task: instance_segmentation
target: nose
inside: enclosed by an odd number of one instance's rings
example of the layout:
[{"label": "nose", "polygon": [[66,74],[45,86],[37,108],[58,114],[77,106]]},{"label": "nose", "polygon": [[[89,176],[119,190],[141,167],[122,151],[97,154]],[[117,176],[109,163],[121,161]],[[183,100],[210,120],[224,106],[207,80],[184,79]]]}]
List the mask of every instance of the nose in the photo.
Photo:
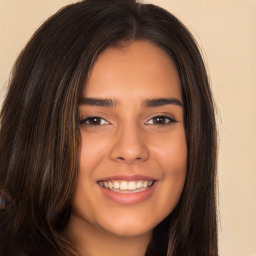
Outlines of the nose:
[{"label": "nose", "polygon": [[130,164],[137,162],[142,162],[148,159],[149,155],[148,145],[147,145],[145,137],[142,131],[136,125],[130,126],[132,125],[122,128],[120,128],[115,135],[113,145],[111,149],[110,156],[112,160],[125,163]]}]

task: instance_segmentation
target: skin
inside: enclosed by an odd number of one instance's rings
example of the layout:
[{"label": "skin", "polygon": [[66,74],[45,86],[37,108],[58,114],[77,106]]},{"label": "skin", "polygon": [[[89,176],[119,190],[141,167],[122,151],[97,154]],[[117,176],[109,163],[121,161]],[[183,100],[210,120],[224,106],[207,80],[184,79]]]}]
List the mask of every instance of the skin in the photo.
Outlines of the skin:
[{"label": "skin", "polygon": [[[153,228],[169,215],[176,205],[180,197],[185,181],[187,165],[187,148],[183,118],[183,106],[175,104],[160,104],[160,106],[145,106],[145,100],[161,98],[171,98],[182,103],[182,95],[179,77],[174,63],[162,49],[147,41],[135,41],[126,46],[109,48],[100,55],[93,67],[83,93],[82,98],[110,99],[115,102],[114,106],[99,106],[91,105],[82,100],[79,107],[81,140],[80,158],[78,180],[73,202],[73,207],[68,229],[69,235],[81,255],[89,255],[96,256],[103,255],[108,256],[127,255],[140,256],[144,255],[152,234]],[[107,177],[120,174],[125,176],[138,175],[151,176],[155,181],[153,194],[141,202],[132,204],[121,204],[112,200],[105,195],[97,182]]]}]

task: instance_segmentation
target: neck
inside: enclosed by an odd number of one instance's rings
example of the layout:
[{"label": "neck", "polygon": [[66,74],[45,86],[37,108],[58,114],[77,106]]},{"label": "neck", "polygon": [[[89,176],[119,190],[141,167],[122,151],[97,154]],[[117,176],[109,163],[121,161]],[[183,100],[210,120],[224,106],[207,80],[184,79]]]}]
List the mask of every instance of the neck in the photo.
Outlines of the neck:
[{"label": "neck", "polygon": [[146,250],[149,243],[151,239],[152,233],[151,231],[147,233],[135,236],[119,236],[115,234],[109,232],[99,227],[92,226],[91,224],[85,222],[78,219],[72,219],[72,217],[67,228],[66,233],[69,239],[72,243],[77,251],[79,256],[121,256],[145,256]]}]

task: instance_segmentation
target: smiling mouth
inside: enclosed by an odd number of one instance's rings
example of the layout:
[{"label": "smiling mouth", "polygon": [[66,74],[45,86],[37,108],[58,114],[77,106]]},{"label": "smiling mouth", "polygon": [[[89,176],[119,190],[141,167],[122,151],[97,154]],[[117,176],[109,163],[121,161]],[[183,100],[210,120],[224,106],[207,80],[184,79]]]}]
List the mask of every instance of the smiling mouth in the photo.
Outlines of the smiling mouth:
[{"label": "smiling mouth", "polygon": [[104,188],[118,193],[136,193],[144,191],[148,189],[153,186],[155,181],[153,180],[148,180],[130,181],[126,181],[122,180],[122,181],[113,180],[111,181],[102,181],[98,182],[99,185]]}]

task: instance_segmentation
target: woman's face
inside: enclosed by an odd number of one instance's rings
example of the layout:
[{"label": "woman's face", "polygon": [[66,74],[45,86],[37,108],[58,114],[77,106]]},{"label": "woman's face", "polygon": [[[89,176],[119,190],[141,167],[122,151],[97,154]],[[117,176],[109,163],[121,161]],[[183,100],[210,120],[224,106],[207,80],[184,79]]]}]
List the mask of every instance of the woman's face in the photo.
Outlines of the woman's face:
[{"label": "woman's face", "polygon": [[177,71],[173,62],[164,51],[151,43],[146,41],[136,41],[122,48],[108,48],[98,58],[92,70],[82,96],[79,108],[81,140],[80,157],[78,180],[73,202],[73,208],[71,219],[77,226],[94,228],[120,236],[132,236],[147,234],[173,210],[179,199],[184,186],[187,164],[187,147],[184,128],[182,95],[180,82]]}]

